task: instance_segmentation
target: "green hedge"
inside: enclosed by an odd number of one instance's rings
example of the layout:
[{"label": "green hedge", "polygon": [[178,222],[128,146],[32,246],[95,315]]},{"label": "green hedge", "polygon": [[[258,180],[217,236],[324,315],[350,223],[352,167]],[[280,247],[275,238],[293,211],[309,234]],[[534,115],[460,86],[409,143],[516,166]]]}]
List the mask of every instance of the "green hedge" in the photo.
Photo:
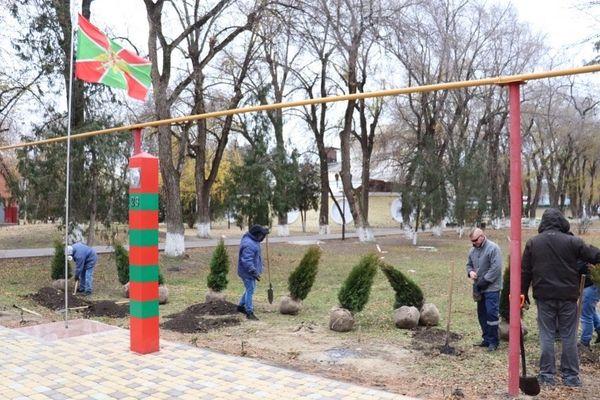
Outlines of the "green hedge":
[{"label": "green hedge", "polygon": [[126,249],[119,243],[114,244],[115,260],[119,282],[123,285],[129,282],[129,255]]}]

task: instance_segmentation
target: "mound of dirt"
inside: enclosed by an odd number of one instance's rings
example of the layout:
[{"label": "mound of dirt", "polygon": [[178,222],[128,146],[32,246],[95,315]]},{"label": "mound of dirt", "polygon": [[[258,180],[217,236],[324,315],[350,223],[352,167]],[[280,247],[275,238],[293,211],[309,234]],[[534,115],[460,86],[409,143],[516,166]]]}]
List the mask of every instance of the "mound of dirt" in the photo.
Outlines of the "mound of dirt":
[{"label": "mound of dirt", "polygon": [[179,316],[184,314],[200,316],[207,315],[219,316],[220,315],[233,315],[237,314],[237,305],[226,301],[213,301],[215,302],[202,303],[194,304],[188,307],[183,311],[179,313],[176,313],[165,316],[165,318],[175,318]]},{"label": "mound of dirt", "polygon": [[164,316],[170,320],[160,324],[163,328],[182,333],[207,332],[216,329],[240,324],[241,320],[236,316],[237,312],[237,305],[224,301],[217,301],[206,303],[199,303],[190,306],[181,312]]},{"label": "mound of dirt", "polygon": [[167,321],[161,324],[161,327],[170,330],[182,333],[195,333],[199,332],[203,333],[212,330],[230,326],[239,325],[241,321],[238,317],[231,316],[215,317],[185,316],[178,316]]},{"label": "mound of dirt", "polygon": [[[113,301],[106,300],[100,301],[91,301],[75,296],[70,293],[68,295],[68,302],[69,308],[83,307],[88,306],[88,309],[76,310],[83,312],[85,316],[90,317],[103,317],[101,316],[120,318],[129,316],[129,308],[128,304],[117,304]],[[50,287],[43,287],[36,293],[24,297],[32,299],[39,304],[51,310],[59,310],[64,309],[64,292]]]},{"label": "mound of dirt", "polygon": [[129,304],[117,304],[113,301],[108,301],[99,301],[91,302],[90,307],[84,311],[86,316],[97,317],[102,316],[119,318],[123,318],[129,315]]},{"label": "mound of dirt", "polygon": [[[446,335],[446,331],[442,329],[429,327],[418,327],[414,332],[412,338],[416,340],[428,343],[433,345],[445,342]],[[455,333],[450,331],[450,336],[449,338],[451,342],[454,342],[462,339],[462,335]]]},{"label": "mound of dirt", "polygon": [[[65,299],[64,292],[50,287],[43,287],[36,293],[25,296],[25,298],[29,298],[41,305],[52,310],[64,309],[64,303]],[[69,307],[89,306],[89,302],[86,301],[69,293],[68,294],[68,301]]]}]

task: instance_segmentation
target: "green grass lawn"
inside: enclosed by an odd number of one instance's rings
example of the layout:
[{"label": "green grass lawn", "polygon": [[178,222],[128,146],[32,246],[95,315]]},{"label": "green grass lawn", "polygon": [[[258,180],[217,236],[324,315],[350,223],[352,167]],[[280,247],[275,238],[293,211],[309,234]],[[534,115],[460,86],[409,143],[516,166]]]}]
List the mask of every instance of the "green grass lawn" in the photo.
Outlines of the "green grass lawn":
[{"label": "green grass lawn", "polygon": [[[201,334],[176,334],[163,330],[162,337],[188,342],[239,355],[240,343],[244,341],[250,346],[249,355],[301,369],[425,398],[446,398],[455,388],[460,388],[467,398],[502,398],[506,390],[507,362],[507,345],[503,344],[498,352],[490,354],[472,346],[480,337],[470,283],[466,276],[464,264],[470,244],[466,238],[460,239],[447,233],[442,239],[423,234],[418,245],[435,246],[436,252],[418,250],[402,237],[386,237],[378,240],[386,262],[401,270],[422,287],[427,302],[436,304],[442,316],[440,329],[445,328],[451,265],[456,264],[451,330],[463,336],[461,340],[451,344],[459,349],[460,356],[443,356],[413,349],[412,332],[396,329],[392,320],[394,294],[383,274],[377,273],[370,299],[364,310],[356,316],[357,328],[348,334],[334,333],[328,329],[329,310],[337,304],[337,292],[352,266],[367,252],[377,252],[374,244],[359,244],[356,240],[326,242],[321,245],[323,253],[315,285],[305,301],[303,311],[297,316],[280,316],[275,304],[269,305],[267,301],[268,280],[265,272],[255,294],[256,312],[261,321],[257,323],[243,321],[241,325]],[[170,302],[159,309],[162,315],[178,312],[195,303],[203,302],[206,291],[206,278],[212,249],[193,249],[183,259],[169,259],[161,256],[161,268],[170,292]],[[0,260],[0,308],[18,304],[42,313],[46,319],[58,320],[60,316],[20,297],[50,284],[50,259]],[[303,355],[324,347],[350,347],[372,352],[382,363],[382,371],[375,367],[366,372],[358,366],[339,365],[335,368],[311,361]],[[287,244],[272,244],[270,264],[276,303],[280,296],[287,294],[287,277],[300,260],[307,247]],[[114,257],[101,254],[95,273],[95,293],[92,298],[121,300]],[[535,374],[538,351],[535,310],[533,306],[525,315],[525,321],[531,332],[526,341],[531,372]],[[227,248],[232,262],[226,294],[229,301],[236,302],[244,289],[236,274],[237,250],[236,246]],[[577,398],[594,398],[599,387],[597,383],[574,392],[557,389],[544,398],[557,398],[570,393]],[[502,247],[504,259],[508,257],[506,231],[489,231],[488,236]],[[599,371],[583,366],[584,382],[600,382]],[[585,236],[585,241],[600,246],[600,235],[596,233]],[[128,327],[128,320],[104,318],[104,322]],[[314,332],[306,335],[297,332],[302,324],[314,326]],[[403,351],[402,355],[395,354],[394,350]],[[526,231],[524,240],[532,232]],[[442,341],[430,345],[443,345]]]}]

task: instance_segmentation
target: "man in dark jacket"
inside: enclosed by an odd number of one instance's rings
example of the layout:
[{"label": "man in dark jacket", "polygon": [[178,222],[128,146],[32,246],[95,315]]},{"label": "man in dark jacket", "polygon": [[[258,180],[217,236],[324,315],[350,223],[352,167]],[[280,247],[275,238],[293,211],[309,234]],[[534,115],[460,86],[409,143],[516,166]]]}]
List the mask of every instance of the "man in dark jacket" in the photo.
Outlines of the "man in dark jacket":
[{"label": "man in dark jacket", "polygon": [[580,260],[591,263],[600,262],[600,250],[587,245],[579,238],[569,234],[570,225],[558,209],[545,210],[538,230],[539,234],[527,241],[522,258],[522,292],[526,297],[531,284],[538,311],[538,325],[541,351],[540,362],[540,383],[554,385],[556,371],[554,341],[557,327],[562,341],[561,373],[564,384],[568,386],[580,386],[576,324],[577,314],[577,302],[579,295],[579,272],[577,261]]},{"label": "man in dark jacket", "polygon": [[499,246],[487,238],[481,229],[475,227],[469,235],[472,245],[468,257],[466,268],[467,276],[473,281],[473,291],[474,299],[477,303],[477,312],[478,318],[482,332],[482,342],[477,346],[486,347],[488,351],[493,351],[497,350],[499,342],[498,328],[499,326],[499,294],[502,284],[502,261],[501,252]]},{"label": "man in dark jacket", "polygon": [[237,308],[239,312],[245,313],[248,319],[253,320],[258,320],[253,311],[253,296],[256,285],[256,281],[259,281],[263,268],[261,253],[260,243],[270,231],[268,229],[259,225],[253,225],[246,234],[242,237],[240,247],[238,261],[238,276],[242,279],[245,289],[245,291],[241,298]]}]

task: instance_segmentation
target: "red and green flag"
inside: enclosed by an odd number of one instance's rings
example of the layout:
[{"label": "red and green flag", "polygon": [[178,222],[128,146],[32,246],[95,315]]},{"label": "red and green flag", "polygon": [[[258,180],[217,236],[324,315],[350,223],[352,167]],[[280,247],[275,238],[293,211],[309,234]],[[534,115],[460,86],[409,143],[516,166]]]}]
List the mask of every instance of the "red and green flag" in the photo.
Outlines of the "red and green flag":
[{"label": "red and green flag", "polygon": [[87,82],[101,83],[111,87],[127,90],[129,96],[139,100],[145,100],[151,81],[150,75],[151,65],[149,61],[126,49],[110,39],[81,15],[79,15],[79,24],[76,60],[76,77]]}]

